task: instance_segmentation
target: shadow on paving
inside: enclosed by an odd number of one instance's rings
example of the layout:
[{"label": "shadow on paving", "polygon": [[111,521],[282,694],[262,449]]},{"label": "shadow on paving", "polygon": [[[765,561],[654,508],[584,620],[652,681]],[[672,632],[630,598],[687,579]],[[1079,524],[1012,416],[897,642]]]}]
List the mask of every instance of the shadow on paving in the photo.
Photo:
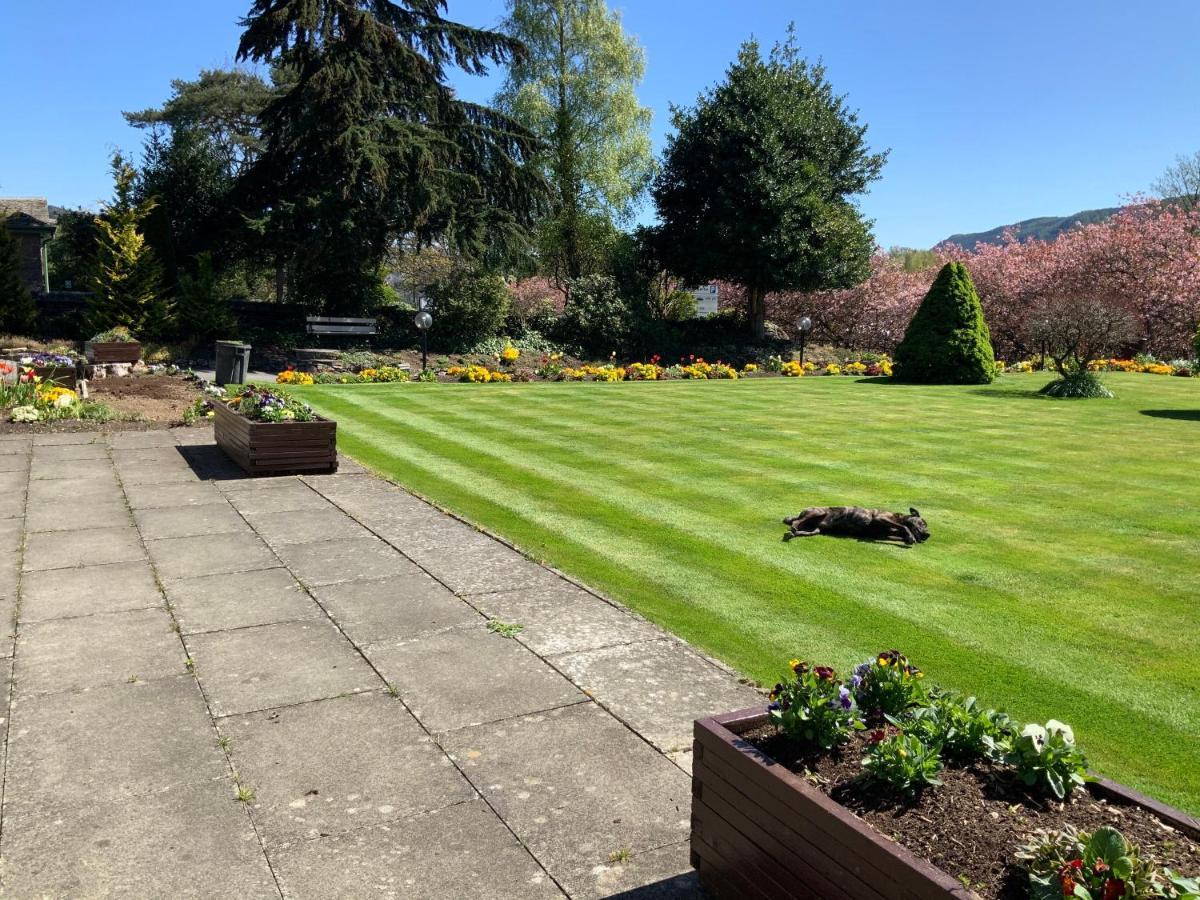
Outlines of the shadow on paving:
[{"label": "shadow on paving", "polygon": [[216,444],[181,445],[176,448],[184,460],[197,476],[203,480],[227,481],[234,480],[253,481],[253,477],[248,475],[238,466]]}]

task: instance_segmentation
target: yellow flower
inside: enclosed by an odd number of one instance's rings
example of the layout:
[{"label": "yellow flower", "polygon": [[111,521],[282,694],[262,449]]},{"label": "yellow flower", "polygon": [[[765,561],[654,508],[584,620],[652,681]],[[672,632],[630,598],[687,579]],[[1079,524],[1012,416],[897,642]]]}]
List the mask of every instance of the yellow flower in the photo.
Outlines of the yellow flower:
[{"label": "yellow flower", "polygon": [[500,353],[502,359],[506,362],[515,362],[520,356],[520,350],[507,343]]}]

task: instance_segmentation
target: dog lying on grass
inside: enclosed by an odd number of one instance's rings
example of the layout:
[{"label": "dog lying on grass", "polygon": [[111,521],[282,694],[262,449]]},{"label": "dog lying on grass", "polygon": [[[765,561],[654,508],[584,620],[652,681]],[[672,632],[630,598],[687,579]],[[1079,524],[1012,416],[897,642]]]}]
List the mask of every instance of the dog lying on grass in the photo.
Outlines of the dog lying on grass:
[{"label": "dog lying on grass", "polygon": [[783,539],[787,542],[793,538],[815,536],[821,534],[879,541],[898,540],[909,546],[928,540],[930,533],[926,522],[915,508],[910,508],[908,514],[856,507],[811,507],[794,516],[782,520],[790,529]]}]

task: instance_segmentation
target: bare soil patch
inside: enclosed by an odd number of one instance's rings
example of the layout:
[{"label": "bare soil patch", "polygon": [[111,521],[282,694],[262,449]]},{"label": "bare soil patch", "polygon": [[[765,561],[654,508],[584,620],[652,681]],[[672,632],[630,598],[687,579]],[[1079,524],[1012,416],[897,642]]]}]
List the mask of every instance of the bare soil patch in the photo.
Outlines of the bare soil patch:
[{"label": "bare soil patch", "polygon": [[183,420],[184,411],[193,404],[200,393],[195,383],[180,378],[158,375],[105,378],[89,382],[89,399],[104,403],[123,416],[137,417],[149,423],[181,424]]}]

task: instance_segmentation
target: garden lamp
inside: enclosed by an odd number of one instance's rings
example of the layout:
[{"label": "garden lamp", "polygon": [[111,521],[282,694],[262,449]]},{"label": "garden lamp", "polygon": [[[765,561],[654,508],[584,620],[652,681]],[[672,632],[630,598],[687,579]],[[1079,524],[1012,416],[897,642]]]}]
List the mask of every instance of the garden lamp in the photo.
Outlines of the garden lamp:
[{"label": "garden lamp", "polygon": [[812,318],[805,316],[798,319],[797,326],[799,331],[800,345],[800,362],[802,366],[804,362],[805,346],[807,335],[812,327]]},{"label": "garden lamp", "polygon": [[433,323],[433,319],[430,313],[422,309],[415,315],[413,320],[414,324],[421,333],[422,343],[422,372],[427,371],[428,367],[427,362],[428,336],[428,332]]}]

